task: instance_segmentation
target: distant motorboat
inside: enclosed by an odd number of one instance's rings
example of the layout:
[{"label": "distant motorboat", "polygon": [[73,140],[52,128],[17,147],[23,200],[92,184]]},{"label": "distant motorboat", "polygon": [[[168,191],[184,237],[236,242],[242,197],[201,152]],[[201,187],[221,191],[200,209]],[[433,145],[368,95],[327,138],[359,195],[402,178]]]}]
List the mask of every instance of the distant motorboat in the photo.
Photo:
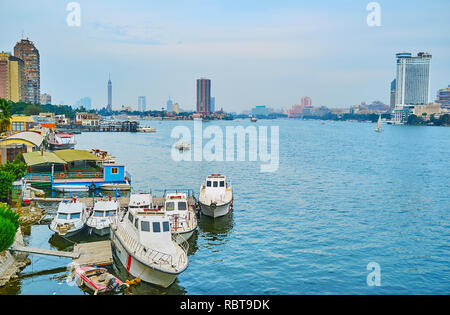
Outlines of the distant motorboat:
[{"label": "distant motorboat", "polygon": [[148,133],[153,133],[157,131],[156,128],[148,127],[139,127],[141,128],[137,128],[138,133],[139,132]]},{"label": "distant motorboat", "polygon": [[49,135],[48,143],[50,150],[59,150],[74,149],[74,148],[76,144],[75,137],[73,133],[57,133],[51,132]]},{"label": "distant motorboat", "polygon": [[180,141],[176,143],[175,142],[174,147],[177,149],[181,151],[188,150],[190,150],[190,144],[185,142]]},{"label": "distant motorboat", "polygon": [[131,189],[131,185],[127,180],[126,183],[116,184],[117,183],[103,184],[99,185],[99,187],[101,190],[108,191],[130,191]]},{"label": "distant motorboat", "polygon": [[255,117],[253,117],[249,120],[251,120],[251,122],[256,122],[259,120]]}]

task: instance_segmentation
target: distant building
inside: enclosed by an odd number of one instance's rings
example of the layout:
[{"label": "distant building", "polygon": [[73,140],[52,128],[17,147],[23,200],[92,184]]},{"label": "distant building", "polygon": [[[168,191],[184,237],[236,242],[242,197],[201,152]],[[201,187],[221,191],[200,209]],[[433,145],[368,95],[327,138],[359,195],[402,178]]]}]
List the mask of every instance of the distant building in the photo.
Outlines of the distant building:
[{"label": "distant building", "polygon": [[75,106],[76,108],[80,108],[82,107],[86,110],[88,111],[91,110],[92,106],[92,102],[90,97],[84,97],[82,98],[76,102]]},{"label": "distant building", "polygon": [[35,104],[40,103],[40,56],[39,52],[32,42],[27,39],[23,39],[15,45],[14,50],[14,56],[20,59],[24,62],[25,83],[26,89],[24,95],[24,102],[35,103]]},{"label": "distant building", "polygon": [[291,110],[288,111],[288,117],[291,118],[300,118],[302,116],[303,112],[304,105],[293,105]]},{"label": "distant building", "polygon": [[441,89],[440,89],[438,93],[436,102],[442,105],[443,108],[446,108],[450,110],[450,84],[447,88]]},{"label": "distant building", "polygon": [[391,82],[390,89],[390,106],[391,110],[395,107],[396,93],[396,79],[395,79]]},{"label": "distant building", "polygon": [[301,105],[304,106],[312,106],[312,99],[310,97],[304,96],[303,96],[301,100]]},{"label": "distant building", "polygon": [[260,106],[256,106],[256,107],[252,109],[252,115],[255,116],[268,116],[270,113],[269,107],[268,109],[267,106],[263,105]]},{"label": "distant building", "polygon": [[41,93],[40,100],[40,104],[46,105],[47,104],[51,104],[51,95],[46,93],[42,94]]},{"label": "distant building", "polygon": [[108,113],[112,112],[112,83],[109,75],[108,86],[107,84],[108,101],[106,109]]},{"label": "distant building", "polygon": [[303,108],[302,115],[305,116],[314,116],[315,112],[314,107],[312,106],[304,106]]},{"label": "distant building", "polygon": [[215,111],[215,97],[211,97],[211,113],[214,113]]},{"label": "distant building", "polygon": [[138,96],[138,111],[143,112],[147,111],[146,110],[146,96]]},{"label": "distant building", "polygon": [[98,126],[100,121],[100,116],[97,114],[93,113],[79,112],[80,113],[76,113],[76,117],[75,121],[76,123],[77,124],[85,126]]},{"label": "distant building", "polygon": [[435,103],[434,104],[422,105],[417,105],[413,107],[412,113],[418,117],[422,117],[425,120],[430,120],[432,114],[434,117],[438,119],[442,113],[446,112],[445,110],[441,108],[441,104]]},{"label": "distant building", "polygon": [[0,97],[14,102],[25,101],[26,83],[24,62],[20,59],[11,55],[11,54],[2,52],[0,55]]},{"label": "distant building", "polygon": [[180,108],[178,103],[174,103],[173,105],[173,109],[172,111],[177,114],[181,113],[180,112]]},{"label": "distant building", "polygon": [[166,103],[166,108],[168,112],[172,112],[173,110],[173,102],[170,98],[169,96],[169,100]]},{"label": "distant building", "polygon": [[211,112],[211,80],[209,79],[203,79],[203,78],[197,80],[197,113],[208,114],[212,113]]}]

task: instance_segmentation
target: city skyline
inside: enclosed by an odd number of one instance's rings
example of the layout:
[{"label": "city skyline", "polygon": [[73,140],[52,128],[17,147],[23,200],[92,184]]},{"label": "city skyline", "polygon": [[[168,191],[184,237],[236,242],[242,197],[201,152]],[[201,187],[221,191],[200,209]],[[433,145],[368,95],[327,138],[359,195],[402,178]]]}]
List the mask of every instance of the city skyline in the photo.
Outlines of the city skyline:
[{"label": "city skyline", "polygon": [[[9,51],[20,38],[21,32],[35,43],[41,55],[41,88],[57,99],[64,99],[66,104],[74,104],[83,95],[91,95],[93,108],[99,109],[107,105],[103,90],[105,73],[114,72],[114,107],[134,104],[138,95],[150,95],[154,107],[158,108],[166,104],[168,94],[172,95],[186,110],[195,110],[196,104],[195,78],[206,76],[214,81],[215,94],[224,110],[239,112],[259,104],[268,104],[275,108],[288,108],[293,104],[298,104],[302,95],[310,95],[318,106],[345,107],[367,101],[379,100],[389,105],[389,91],[386,87],[396,75],[392,60],[396,53],[404,51],[429,51],[433,56],[432,77],[430,93],[434,96],[438,90],[448,86],[449,27],[440,23],[450,5],[445,1],[438,1],[425,7],[410,5],[412,12],[421,15],[421,19],[412,24],[401,8],[404,3],[413,4],[419,1],[400,1],[396,3],[382,3],[382,27],[369,27],[366,23],[366,1],[345,1],[337,8],[326,1],[320,4],[307,4],[288,1],[277,3],[266,1],[249,1],[239,7],[235,4],[216,0],[202,6],[199,2],[179,3],[179,9],[165,3],[134,1],[125,7],[116,1],[99,1],[95,3],[79,1],[82,12],[81,27],[69,27],[66,23],[66,4],[48,0],[38,4],[26,0],[24,4],[2,3],[0,9],[20,11],[29,18],[18,21],[8,16],[0,22],[4,35],[0,40],[0,50]],[[212,12],[206,21],[198,22],[198,12]],[[197,32],[212,20],[218,21],[210,30]],[[168,23],[170,15],[176,16],[180,23]],[[39,21],[48,16],[56,17],[44,24]],[[323,85],[327,85],[327,93],[323,93]],[[53,45],[56,37],[59,45]]]}]

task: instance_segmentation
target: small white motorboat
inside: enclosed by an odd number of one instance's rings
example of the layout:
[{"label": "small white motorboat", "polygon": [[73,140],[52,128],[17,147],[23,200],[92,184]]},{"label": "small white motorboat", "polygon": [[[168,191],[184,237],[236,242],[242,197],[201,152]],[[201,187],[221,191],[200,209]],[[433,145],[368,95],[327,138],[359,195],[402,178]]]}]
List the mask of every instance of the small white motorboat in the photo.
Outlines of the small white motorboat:
[{"label": "small white motorboat", "polygon": [[185,142],[179,141],[174,144],[174,146],[175,148],[181,151],[188,150],[190,150],[190,144]]},{"label": "small white motorboat", "polygon": [[61,236],[68,237],[72,236],[78,233],[84,229],[88,216],[88,214],[84,203],[78,201],[77,198],[73,198],[70,200],[65,200],[60,203],[58,207],[57,213],[55,217],[49,226],[50,230],[51,230]]},{"label": "small white motorboat", "polygon": [[175,281],[176,277],[184,271],[188,265],[188,242],[178,244],[172,236],[168,217],[163,209],[159,209],[155,207],[147,208],[141,208],[141,204],[139,207],[129,207],[128,212],[122,217],[114,221],[111,227],[111,239],[113,247],[120,261],[129,273],[135,277],[140,278],[142,281],[167,288]]},{"label": "small white motorboat", "polygon": [[141,128],[137,128],[138,133],[139,132],[146,133],[153,133],[157,131],[156,128],[148,127],[139,127]]},{"label": "small white motorboat", "polygon": [[126,183],[116,184],[118,183],[103,184],[99,185],[99,187],[101,190],[108,191],[130,191],[131,189],[131,185],[127,180]]},{"label": "small white motorboat", "polygon": [[197,221],[195,209],[194,205],[189,203],[187,196],[183,193],[171,193],[166,195],[164,208],[169,218],[172,235],[176,238],[175,239],[179,244],[190,239],[197,228]]},{"label": "small white motorboat", "polygon": [[72,185],[67,184],[63,185],[54,185],[52,189],[60,192],[85,192],[89,191],[89,185]]},{"label": "small white motorboat", "polygon": [[206,178],[200,189],[199,200],[198,200],[202,214],[211,217],[215,218],[227,215],[232,208],[233,204],[233,194],[231,184],[228,184],[226,177],[220,174],[212,174]]},{"label": "small white motorboat", "polygon": [[113,199],[109,196],[107,201],[97,201],[94,206],[93,212],[85,224],[90,228],[91,228],[94,233],[100,236],[104,236],[110,234],[110,226],[112,222],[118,215],[120,209],[120,205],[118,201]]}]

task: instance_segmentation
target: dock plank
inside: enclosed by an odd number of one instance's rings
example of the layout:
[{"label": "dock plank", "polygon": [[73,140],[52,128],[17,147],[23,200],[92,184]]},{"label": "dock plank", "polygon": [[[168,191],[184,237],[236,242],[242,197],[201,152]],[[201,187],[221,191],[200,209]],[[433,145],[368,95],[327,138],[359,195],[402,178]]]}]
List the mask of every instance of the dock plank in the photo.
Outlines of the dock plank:
[{"label": "dock plank", "polygon": [[72,252],[68,252],[52,250],[43,249],[27,247],[23,246],[14,246],[10,248],[11,251],[24,252],[32,254],[38,254],[52,256],[68,258],[76,259],[80,257],[80,253]]},{"label": "dock plank", "polygon": [[109,265],[113,264],[112,250],[111,245],[111,241],[107,241],[93,242],[90,243],[78,244],[75,245],[74,252],[79,254],[78,258],[73,260],[73,264],[77,264],[80,266],[102,266]]}]

